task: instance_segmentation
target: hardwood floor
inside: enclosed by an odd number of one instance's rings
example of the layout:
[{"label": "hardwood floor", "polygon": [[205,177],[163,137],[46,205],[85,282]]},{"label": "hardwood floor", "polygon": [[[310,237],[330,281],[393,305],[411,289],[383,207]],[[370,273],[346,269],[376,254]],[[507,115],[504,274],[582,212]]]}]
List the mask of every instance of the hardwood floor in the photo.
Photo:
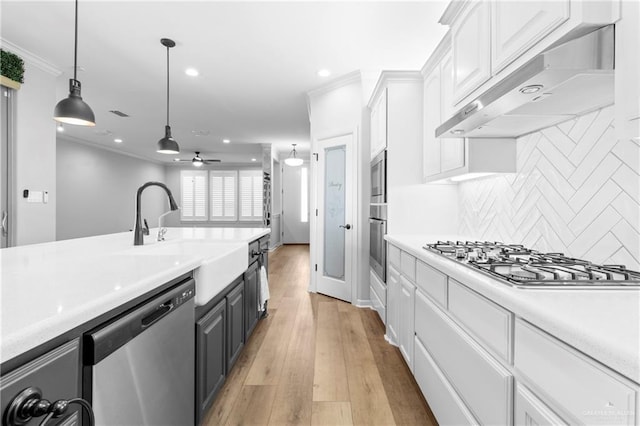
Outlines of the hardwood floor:
[{"label": "hardwood floor", "polygon": [[350,304],[322,295],[307,292],[310,274],[308,245],[284,245],[269,255],[269,281],[270,287],[269,316],[259,322],[203,423],[208,426],[223,425],[437,425],[433,416],[399,351],[384,340],[384,326],[374,310],[357,308]]}]

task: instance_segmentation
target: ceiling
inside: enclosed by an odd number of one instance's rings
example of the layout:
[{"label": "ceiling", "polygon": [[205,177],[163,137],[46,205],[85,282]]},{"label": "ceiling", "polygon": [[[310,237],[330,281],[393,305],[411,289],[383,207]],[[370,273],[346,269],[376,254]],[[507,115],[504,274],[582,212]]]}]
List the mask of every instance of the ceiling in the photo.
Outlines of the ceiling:
[{"label": "ceiling", "polygon": [[[156,161],[172,161],[173,157],[155,153],[156,142],[163,137],[166,117],[166,48],[160,44],[160,37],[172,38],[177,44],[170,52],[171,85],[170,122],[174,137],[180,145],[182,158],[191,158],[194,151],[201,151],[203,157],[221,158],[226,162],[249,162],[251,157],[261,156],[262,144],[274,144],[281,152],[290,152],[290,143],[298,143],[302,152],[309,149],[309,126],[306,92],[352,71],[377,72],[386,69],[419,69],[447,30],[437,22],[446,6],[446,1],[399,2],[295,1],[286,2],[206,1],[84,1],[79,3],[78,78],[82,84],[82,97],[95,111],[97,126],[93,128],[66,126],[64,135]],[[68,82],[73,70],[73,1],[1,1],[1,38],[43,59],[62,71],[57,82],[57,99],[68,95]],[[190,77],[184,73],[187,67],[197,68],[200,76]],[[323,68],[331,70],[332,75],[327,78],[318,77],[317,71]],[[131,117],[121,119],[109,110],[120,110]],[[113,138],[121,138],[123,142],[116,145]]]}]

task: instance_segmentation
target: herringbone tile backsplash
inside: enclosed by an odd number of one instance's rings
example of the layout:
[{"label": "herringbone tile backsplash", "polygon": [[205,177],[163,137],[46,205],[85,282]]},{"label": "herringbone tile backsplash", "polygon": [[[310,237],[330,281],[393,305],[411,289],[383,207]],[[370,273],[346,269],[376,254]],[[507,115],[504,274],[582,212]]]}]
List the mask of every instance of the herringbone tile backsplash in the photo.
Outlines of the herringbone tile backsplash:
[{"label": "herringbone tile backsplash", "polygon": [[640,271],[640,145],[632,140],[616,141],[613,125],[614,108],[608,107],[600,110],[520,138],[517,142],[517,173],[464,182],[459,185],[461,234],[476,236],[481,239],[517,243],[546,252],[562,252],[569,256],[586,259],[596,263],[621,264]]}]

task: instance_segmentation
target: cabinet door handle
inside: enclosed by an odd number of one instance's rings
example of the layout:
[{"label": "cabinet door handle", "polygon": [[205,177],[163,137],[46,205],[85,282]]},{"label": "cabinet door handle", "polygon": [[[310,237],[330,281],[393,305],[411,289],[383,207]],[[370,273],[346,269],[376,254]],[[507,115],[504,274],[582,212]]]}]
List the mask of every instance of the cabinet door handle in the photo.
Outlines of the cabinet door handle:
[{"label": "cabinet door handle", "polygon": [[7,225],[7,221],[8,215],[7,211],[2,211],[2,217],[0,226],[2,231],[2,235],[5,236],[7,236],[8,232]]}]

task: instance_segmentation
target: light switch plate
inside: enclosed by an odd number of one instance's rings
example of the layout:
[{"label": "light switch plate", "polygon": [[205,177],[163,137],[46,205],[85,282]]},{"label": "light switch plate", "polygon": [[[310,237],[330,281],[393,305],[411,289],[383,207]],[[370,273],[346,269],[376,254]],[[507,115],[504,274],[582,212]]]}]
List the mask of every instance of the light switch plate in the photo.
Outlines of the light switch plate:
[{"label": "light switch plate", "polygon": [[29,203],[42,203],[43,201],[43,192],[41,191],[29,191],[29,195],[27,199],[28,204]]}]

